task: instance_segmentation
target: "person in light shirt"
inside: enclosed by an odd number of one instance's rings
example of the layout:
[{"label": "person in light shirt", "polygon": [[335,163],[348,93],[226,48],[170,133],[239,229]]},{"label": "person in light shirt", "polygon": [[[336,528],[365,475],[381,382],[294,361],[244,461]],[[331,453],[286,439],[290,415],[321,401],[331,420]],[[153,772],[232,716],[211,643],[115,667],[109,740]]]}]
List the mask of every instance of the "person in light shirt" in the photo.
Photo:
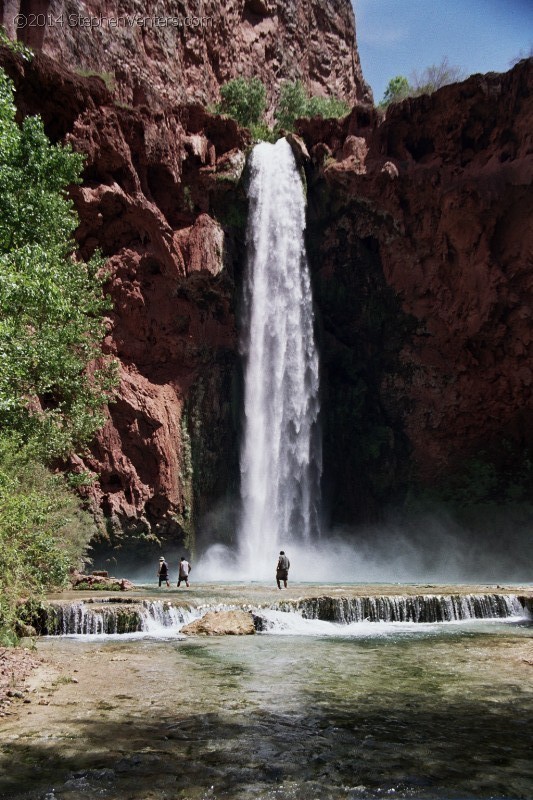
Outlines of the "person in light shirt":
[{"label": "person in light shirt", "polygon": [[181,557],[179,567],[179,571],[177,587],[179,588],[182,581],[185,581],[186,587],[190,587],[189,580],[189,574],[191,570],[191,566],[189,562],[184,558],[186,557]]},{"label": "person in light shirt", "polygon": [[280,551],[276,569],[276,578],[278,589],[281,589],[281,580],[284,584],[284,588],[287,588],[288,573],[290,566],[290,562],[284,551]]}]

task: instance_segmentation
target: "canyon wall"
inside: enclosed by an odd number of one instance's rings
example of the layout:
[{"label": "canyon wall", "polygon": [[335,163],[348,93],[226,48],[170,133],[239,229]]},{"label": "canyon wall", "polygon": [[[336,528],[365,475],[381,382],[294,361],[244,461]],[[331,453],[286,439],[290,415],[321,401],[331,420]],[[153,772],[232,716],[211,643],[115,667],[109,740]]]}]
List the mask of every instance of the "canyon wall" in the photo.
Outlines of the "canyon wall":
[{"label": "canyon wall", "polygon": [[182,0],[178,2],[149,0],[140,6],[130,0],[109,3],[105,0],[87,0],[83,4],[60,0],[6,0],[0,21],[9,34],[81,75],[96,73],[104,77],[118,102],[134,106],[147,105],[153,110],[167,109],[176,104],[198,102],[205,105],[219,99],[219,86],[235,77],[259,77],[267,88],[271,108],[277,98],[280,83],[285,80],[301,80],[312,94],[338,96],[351,104],[362,99],[371,100],[370,90],[363,80],[356,44],[354,14],[349,0],[267,0]]},{"label": "canyon wall", "polygon": [[[388,499],[404,497],[409,484],[433,485],[463,479],[463,500],[491,497],[497,504],[530,498],[533,475],[531,471],[533,374],[532,356],[533,226],[533,62],[530,58],[505,74],[479,75],[426,96],[391,106],[383,120],[374,110],[358,107],[344,122],[302,122],[299,129],[313,160],[308,164],[310,239],[315,278],[315,295],[323,324],[326,448],[325,471],[334,487],[332,506],[340,521],[378,514]],[[346,440],[347,427],[358,433]]]},{"label": "canyon wall", "polygon": [[54,140],[64,140],[86,156],[82,185],[71,190],[80,221],[77,237],[81,254],[88,256],[98,248],[106,259],[113,309],[108,318],[104,353],[118,359],[120,378],[116,399],[109,407],[107,423],[84,458],[75,458],[69,466],[76,472],[91,471],[99,480],[85,493],[112,542],[128,533],[148,543],[155,537],[170,538],[194,547],[195,519],[229,491],[238,476],[239,369],[236,342],[235,312],[238,259],[243,247],[245,211],[239,208],[240,184],[249,136],[232,121],[210,116],[199,106],[178,106],[165,113],[125,108],[115,102],[100,78],[80,78],[40,53],[28,62],[3,49],[2,61],[15,86],[20,114],[41,113],[47,134]]},{"label": "canyon wall", "polygon": [[[531,97],[533,67],[530,59],[504,75],[480,76],[390,108],[384,119],[369,103],[358,102],[350,115],[341,121],[302,120],[298,131],[310,157],[294,142],[306,174],[308,199],[308,244],[313,276],[322,371],[325,482],[332,522],[345,524],[377,519],[387,506],[401,507],[414,487],[436,486],[478,463],[495,495],[520,500],[531,485],[531,348],[533,113]],[[189,94],[185,77],[167,105],[153,73],[154,103],[137,105],[128,88],[111,91],[100,78],[79,75],[40,52],[29,62],[1,47],[0,60],[15,83],[19,114],[41,113],[50,138],[67,141],[87,156],[82,185],[71,191],[81,221],[77,236],[83,256],[99,247],[107,259],[113,305],[103,350],[120,361],[120,384],[105,427],[83,459],[74,459],[71,468],[100,476],[87,494],[113,547],[134,535],[136,552],[156,538],[193,547],[195,536],[230,542],[238,493],[241,386],[237,331],[246,224],[245,161],[251,139],[233,121],[208,114],[202,106],[176,102]],[[352,99],[366,97],[362,84],[354,77]],[[241,8],[275,8],[262,2]],[[339,14],[346,4],[332,4]]]}]

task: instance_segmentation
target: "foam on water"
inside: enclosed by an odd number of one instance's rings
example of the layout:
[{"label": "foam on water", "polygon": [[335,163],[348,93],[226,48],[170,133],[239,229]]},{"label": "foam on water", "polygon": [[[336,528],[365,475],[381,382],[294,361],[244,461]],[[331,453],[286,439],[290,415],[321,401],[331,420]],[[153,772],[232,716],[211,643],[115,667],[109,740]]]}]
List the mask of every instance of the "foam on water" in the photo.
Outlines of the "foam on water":
[{"label": "foam on water", "polygon": [[519,616],[504,618],[488,618],[476,619],[472,618],[429,623],[388,621],[371,621],[367,620],[345,624],[315,619],[306,619],[296,612],[287,612],[271,610],[261,610],[261,617],[264,622],[261,633],[267,635],[284,635],[318,637],[353,638],[380,638],[386,636],[436,634],[459,628],[465,631],[469,629],[479,631],[480,627],[507,624],[514,624],[529,621],[527,617]]}]

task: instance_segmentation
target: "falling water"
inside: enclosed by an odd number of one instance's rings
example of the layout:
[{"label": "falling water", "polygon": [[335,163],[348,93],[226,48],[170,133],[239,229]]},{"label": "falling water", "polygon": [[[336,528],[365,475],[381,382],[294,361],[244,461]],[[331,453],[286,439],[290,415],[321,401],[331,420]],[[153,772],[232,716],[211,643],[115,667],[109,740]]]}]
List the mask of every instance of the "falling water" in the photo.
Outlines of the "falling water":
[{"label": "falling water", "polygon": [[239,539],[240,569],[249,577],[257,579],[271,577],[275,555],[281,547],[308,542],[318,535],[321,467],[321,451],[318,424],[319,400],[318,358],[313,335],[313,313],[309,271],[304,244],[305,202],[303,187],[291,147],[284,138],[275,144],[261,143],[255,147],[251,156],[249,194],[250,207],[247,232],[247,267],[244,290],[245,321],[242,343],[245,365],[244,437],[241,455],[241,517]]},{"label": "falling water", "polygon": [[522,621],[531,620],[530,601],[525,597],[512,594],[481,594],[431,595],[376,595],[336,597],[324,595],[297,599],[283,599],[254,605],[247,602],[234,603],[216,602],[194,606],[176,604],[167,600],[132,600],[126,604],[103,598],[98,604],[84,600],[53,602],[41,610],[40,632],[55,636],[76,635],[111,635],[140,633],[150,637],[165,638],[179,633],[184,625],[208,613],[239,609],[253,614],[256,629],[262,632],[277,633],[289,631],[301,635],[329,634],[338,636],[379,635],[383,632],[383,625],[376,627],[376,623],[406,624],[411,626],[411,630],[426,623],[496,620]]}]

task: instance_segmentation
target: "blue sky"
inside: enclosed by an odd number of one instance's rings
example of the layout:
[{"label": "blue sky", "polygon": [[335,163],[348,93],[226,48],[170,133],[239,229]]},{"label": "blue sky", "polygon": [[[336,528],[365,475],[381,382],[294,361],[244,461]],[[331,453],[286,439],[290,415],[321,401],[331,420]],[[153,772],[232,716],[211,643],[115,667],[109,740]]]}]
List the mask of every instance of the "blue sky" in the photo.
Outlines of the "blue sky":
[{"label": "blue sky", "polygon": [[375,103],[379,102],[391,76],[404,75],[409,79],[414,71],[421,72],[427,66],[440,63],[446,55],[451,65],[461,67],[467,75],[478,72],[505,71],[510,67],[509,62],[521,53],[528,55],[533,42],[533,0],[352,0],[356,17],[357,42],[364,76],[373,89]]}]

